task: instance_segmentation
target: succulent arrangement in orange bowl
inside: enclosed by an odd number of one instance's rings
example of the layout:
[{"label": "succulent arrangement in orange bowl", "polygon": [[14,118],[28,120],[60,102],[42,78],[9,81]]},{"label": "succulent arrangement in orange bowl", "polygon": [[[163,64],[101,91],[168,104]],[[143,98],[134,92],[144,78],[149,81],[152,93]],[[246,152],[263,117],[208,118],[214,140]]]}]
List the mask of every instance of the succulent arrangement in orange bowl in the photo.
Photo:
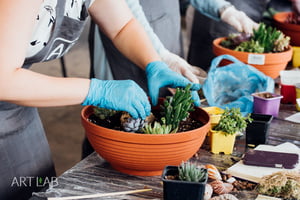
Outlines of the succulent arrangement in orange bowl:
[{"label": "succulent arrangement in orange bowl", "polygon": [[182,89],[177,89],[175,95],[160,100],[157,106],[152,107],[152,115],[146,118],[146,120],[134,119],[127,113],[119,111],[109,111],[91,106],[87,106],[83,108],[81,114],[82,124],[85,130],[86,136],[97,153],[103,158],[110,163],[113,168],[121,172],[132,175],[149,176],[160,175],[166,165],[179,165],[182,161],[186,161],[192,157],[200,148],[210,128],[210,118],[207,112],[198,107],[194,107],[192,101],[189,87]]},{"label": "succulent arrangement in orange bowl", "polygon": [[280,71],[285,69],[289,61],[291,60],[293,51],[290,45],[290,37],[287,36],[282,32],[273,27],[265,25],[265,24],[261,22],[257,30],[253,30],[253,34],[239,33],[231,34],[227,37],[218,38],[213,41],[213,51],[216,56],[227,54],[231,55],[235,57],[241,61],[254,67],[261,71],[266,75],[274,79],[278,77]]},{"label": "succulent arrangement in orange bowl", "polygon": [[299,38],[300,30],[300,21],[298,17],[297,18],[293,12],[279,12],[273,15],[273,17],[275,26],[285,34],[291,38],[291,45],[296,46],[300,46],[300,36]]}]

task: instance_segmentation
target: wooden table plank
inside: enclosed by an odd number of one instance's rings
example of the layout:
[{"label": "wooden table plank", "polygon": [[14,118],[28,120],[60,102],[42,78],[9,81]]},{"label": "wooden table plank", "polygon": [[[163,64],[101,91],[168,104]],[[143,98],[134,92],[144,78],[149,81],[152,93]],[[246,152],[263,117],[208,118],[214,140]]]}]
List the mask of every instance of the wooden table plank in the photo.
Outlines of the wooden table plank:
[{"label": "wooden table plank", "polygon": [[[162,182],[160,176],[146,177],[125,175],[111,168],[112,167],[95,153],[90,155],[90,156],[83,160],[60,176],[57,180],[58,184],[53,186],[45,192],[36,193],[30,200],[39,200],[46,197],[63,196],[83,195],[99,193],[115,192],[148,188],[152,189],[153,191],[128,195],[98,198],[99,200],[104,199],[124,200],[129,199],[135,200],[152,199],[163,199],[163,193]],[[300,124],[285,121],[284,118],[294,113],[296,113],[294,105],[281,105],[279,117],[272,120],[270,127],[267,143],[275,145],[288,141],[300,146]],[[222,155],[210,153],[207,149],[207,145],[205,143],[198,152],[191,160],[201,165],[210,163],[215,165],[219,168],[224,170],[240,160],[242,155],[246,151],[245,146],[245,139],[243,135],[242,137],[236,139],[235,149],[232,155]],[[248,200],[255,199],[256,195],[257,195],[255,191],[241,191],[232,193],[241,200]]]}]

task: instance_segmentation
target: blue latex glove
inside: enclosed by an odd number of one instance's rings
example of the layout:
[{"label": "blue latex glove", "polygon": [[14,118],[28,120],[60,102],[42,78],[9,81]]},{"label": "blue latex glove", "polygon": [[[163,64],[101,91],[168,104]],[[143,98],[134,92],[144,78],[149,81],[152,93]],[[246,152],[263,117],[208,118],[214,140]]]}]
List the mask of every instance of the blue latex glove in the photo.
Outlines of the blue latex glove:
[{"label": "blue latex glove", "polygon": [[145,119],[149,114],[150,116],[151,108],[150,103],[146,94],[134,81],[130,80],[105,80],[92,79],[90,85],[89,91],[87,96],[82,105],[91,105],[99,107],[121,111],[125,111],[129,113],[133,118],[140,118]]},{"label": "blue latex glove", "polygon": [[194,101],[195,106],[200,106],[200,99],[198,93],[197,95],[197,90],[201,89],[201,84],[196,84],[191,82],[187,79],[178,73],[171,70],[164,62],[159,61],[155,61],[150,63],[146,66],[146,74],[148,81],[148,86],[150,98],[153,105],[157,105],[158,98],[159,94],[159,89],[162,87],[169,87],[174,88],[179,87],[184,88],[189,84],[193,85],[191,86],[192,94],[192,98]]}]

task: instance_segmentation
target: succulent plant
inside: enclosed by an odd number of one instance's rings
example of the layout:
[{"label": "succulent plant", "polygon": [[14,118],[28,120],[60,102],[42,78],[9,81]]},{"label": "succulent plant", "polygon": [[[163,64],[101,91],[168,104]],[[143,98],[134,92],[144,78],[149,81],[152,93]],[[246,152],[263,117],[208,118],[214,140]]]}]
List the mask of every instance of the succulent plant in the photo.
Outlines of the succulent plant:
[{"label": "succulent plant", "polygon": [[172,129],[172,126],[170,125],[166,125],[165,122],[165,118],[161,118],[162,124],[156,121],[153,124],[149,124],[149,123],[145,125],[145,127],[141,130],[146,134],[166,134],[171,133]]},{"label": "succulent plant", "polygon": [[182,162],[180,166],[178,167],[179,173],[179,179],[183,181],[197,182],[201,182],[205,180],[207,176],[207,169],[199,167],[195,164],[188,161],[186,162]]},{"label": "succulent plant", "polygon": [[263,23],[260,23],[258,29],[254,30],[253,29],[253,33],[249,38],[249,35],[245,35],[245,33],[233,34],[229,34],[228,38],[227,38],[221,42],[221,45],[227,48],[233,49],[233,50],[246,52],[257,53],[261,53],[280,52],[284,51],[288,48],[290,41],[290,37],[284,35],[281,31],[274,28]]},{"label": "succulent plant", "polygon": [[[260,45],[264,48],[264,52],[278,52],[278,50],[284,51],[287,47],[288,47],[290,38],[289,37],[284,35],[281,31],[277,30],[277,29],[270,26],[267,27],[264,23],[260,23],[260,24],[257,30],[254,29],[253,31],[253,35],[252,40],[257,41],[258,41]],[[276,46],[280,43],[280,47]]]},{"label": "succulent plant", "polygon": [[96,107],[93,110],[95,115],[99,118],[103,120],[104,119],[106,119],[114,115],[119,112],[121,111],[118,111],[104,108]]},{"label": "succulent plant", "polygon": [[190,90],[191,86],[190,84],[185,87],[187,88],[177,88],[175,93],[174,96],[168,96],[164,102],[162,106],[163,111],[163,115],[165,118],[165,124],[167,125],[171,125],[173,131],[172,132],[176,133],[180,122],[185,119],[189,116],[189,112],[194,110],[193,107],[193,102]]},{"label": "succulent plant", "polygon": [[240,111],[240,108],[234,108],[228,109],[230,108],[226,108],[224,112],[225,113],[222,113],[220,120],[217,125],[213,127],[213,130],[219,131],[223,131],[225,134],[229,134],[231,135],[237,133],[237,132],[245,130],[247,126],[247,123],[252,122],[252,118],[248,115],[244,117]]},{"label": "succulent plant", "polygon": [[122,112],[122,114],[120,118],[121,126],[122,129],[127,132],[138,132],[147,124],[153,122],[155,117],[154,116],[152,113],[147,117],[144,120],[140,118],[134,119],[130,114],[126,112]]},{"label": "succulent plant", "polygon": [[240,43],[241,44],[237,46],[234,50],[238,51],[254,53],[262,53],[264,52],[264,48],[260,45],[258,41],[250,40],[251,41],[247,41]]}]

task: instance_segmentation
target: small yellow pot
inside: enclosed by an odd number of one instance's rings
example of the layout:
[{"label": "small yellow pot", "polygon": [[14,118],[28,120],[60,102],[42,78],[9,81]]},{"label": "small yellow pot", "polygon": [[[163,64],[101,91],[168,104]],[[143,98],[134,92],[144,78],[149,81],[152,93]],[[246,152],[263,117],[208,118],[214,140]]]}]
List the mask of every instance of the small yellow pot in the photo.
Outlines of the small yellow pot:
[{"label": "small yellow pot", "polygon": [[219,121],[223,112],[224,112],[224,110],[218,107],[213,106],[211,107],[204,107],[203,110],[204,110],[210,115],[211,123],[212,127],[216,125],[216,123],[217,125]]},{"label": "small yellow pot", "polygon": [[235,142],[236,134],[231,135],[229,134],[225,135],[225,132],[219,131],[210,130],[210,142],[211,152],[215,154],[223,153],[226,154],[232,154]]},{"label": "small yellow pot", "polygon": [[292,62],[292,66],[296,68],[299,67],[300,67],[300,47],[298,46],[293,46],[293,51]]}]

